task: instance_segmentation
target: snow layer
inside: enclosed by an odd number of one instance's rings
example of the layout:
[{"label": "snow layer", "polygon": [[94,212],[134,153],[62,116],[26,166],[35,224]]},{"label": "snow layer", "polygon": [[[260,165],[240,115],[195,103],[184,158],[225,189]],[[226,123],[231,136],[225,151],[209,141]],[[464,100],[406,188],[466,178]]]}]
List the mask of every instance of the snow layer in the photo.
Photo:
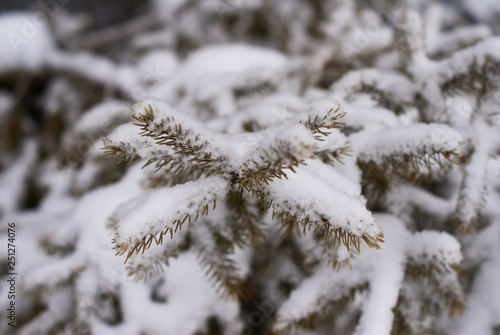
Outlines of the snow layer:
[{"label": "snow layer", "polygon": [[364,161],[373,161],[381,164],[385,160],[404,155],[412,155],[420,157],[437,153],[455,151],[463,141],[462,135],[454,129],[445,125],[433,124],[416,124],[414,125],[395,128],[378,132],[362,132],[355,134],[350,137],[354,148],[359,154],[358,158]]},{"label": "snow layer", "polygon": [[[15,13],[0,14],[0,46],[0,72],[16,70],[21,68],[32,69],[36,69],[42,65],[55,54],[55,45],[48,27],[47,18],[44,13],[37,15],[36,13],[19,12]],[[45,16],[45,20],[39,18]]]},{"label": "snow layer", "polygon": [[144,236],[154,235],[167,229],[175,229],[175,224],[178,220],[182,221],[188,215],[193,216],[192,220],[203,211],[199,204],[206,204],[212,206],[211,202],[220,200],[225,196],[228,191],[228,182],[224,179],[220,177],[209,177],[190,182],[170,188],[162,188],[155,190],[128,204],[126,211],[123,207],[120,211],[119,225],[116,230],[116,245],[125,244],[132,246],[141,241]]},{"label": "snow layer", "polygon": [[359,194],[354,198],[349,195],[358,186],[351,186],[344,192],[341,187],[350,183],[346,180],[338,183],[333,187],[326,183],[316,175],[304,168],[299,167],[296,174],[289,174],[288,179],[276,180],[265,188],[270,192],[269,197],[276,202],[275,209],[279,212],[291,209],[292,214],[296,213],[298,219],[302,220],[308,217],[313,221],[322,222],[321,217],[325,217],[333,228],[339,228],[356,236],[361,237],[366,235],[376,237],[381,231],[379,227],[375,225],[374,220],[370,212],[366,208],[360,198]]}]

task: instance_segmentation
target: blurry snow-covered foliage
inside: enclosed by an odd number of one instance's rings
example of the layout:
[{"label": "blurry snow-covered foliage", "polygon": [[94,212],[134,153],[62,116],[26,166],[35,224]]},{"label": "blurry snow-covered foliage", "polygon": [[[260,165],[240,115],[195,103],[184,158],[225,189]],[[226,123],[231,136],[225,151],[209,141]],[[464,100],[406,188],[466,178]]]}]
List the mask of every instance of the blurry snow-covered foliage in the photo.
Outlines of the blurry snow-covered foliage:
[{"label": "blurry snow-covered foliage", "polygon": [[0,259],[0,334],[178,335],[183,334],[336,334],[381,335],[432,334],[467,335],[496,334],[500,328],[500,49],[498,1],[275,0],[228,0],[150,1],[148,8],[116,26],[94,29],[88,15],[68,14],[61,1],[29,11],[0,13],[0,242],[5,253],[9,222],[16,223],[16,328],[8,326],[5,310],[9,306],[6,256]]}]

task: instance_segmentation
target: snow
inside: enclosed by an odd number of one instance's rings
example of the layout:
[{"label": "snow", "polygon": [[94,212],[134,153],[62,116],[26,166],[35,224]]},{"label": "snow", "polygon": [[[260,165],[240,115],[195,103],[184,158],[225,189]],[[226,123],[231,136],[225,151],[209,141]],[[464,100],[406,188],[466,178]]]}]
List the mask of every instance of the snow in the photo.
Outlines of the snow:
[{"label": "snow", "polygon": [[461,260],[460,246],[457,240],[445,233],[426,231],[414,234],[409,233],[402,222],[394,217],[376,213],[375,218],[384,231],[386,242],[381,250],[375,251],[363,246],[361,254],[352,261],[352,270],[348,268],[342,268],[337,272],[333,272],[331,268],[324,266],[320,267],[314,275],[304,280],[285,303],[279,308],[277,329],[281,329],[286,326],[289,320],[301,319],[322,308],[322,304],[329,300],[338,299],[351,288],[362,286],[365,282],[369,282],[369,292],[366,298],[361,300],[362,315],[355,334],[364,334],[389,335],[392,327],[393,311],[403,279],[407,253],[414,255],[428,254],[430,258],[435,257],[447,264],[455,264]]},{"label": "snow", "polygon": [[[492,329],[498,325],[498,321],[500,317],[500,290],[498,284],[498,274],[500,270],[500,214],[498,205],[500,198],[497,193],[492,193],[487,198],[487,211],[492,220],[492,224],[486,229],[479,233],[477,238],[474,242],[470,249],[471,256],[476,260],[482,262],[482,266],[472,287],[470,296],[467,303],[467,309],[462,317],[453,321],[452,331],[458,335],[475,334],[490,334]],[[481,255],[480,259],[476,258]]]},{"label": "snow", "polygon": [[274,325],[276,330],[283,329],[288,324],[287,320],[293,320],[305,318],[319,308],[322,308],[321,301],[326,296],[333,298],[340,298],[346,291],[352,287],[363,284],[366,279],[364,276],[354,275],[346,271],[341,271],[336,273],[329,267],[325,265],[319,268],[313,276],[304,280],[294,291],[292,294],[280,308],[277,317],[278,322]]},{"label": "snow", "polygon": [[122,243],[131,247],[142,240],[143,236],[154,235],[165,230],[166,228],[175,229],[175,222],[179,220],[182,221],[188,215],[193,216],[192,220],[203,211],[199,204],[208,204],[211,206],[210,202],[220,200],[225,196],[228,191],[228,184],[226,180],[220,177],[208,177],[208,178],[190,182],[170,188],[161,188],[151,192],[127,205],[126,210],[122,208],[120,212],[119,224],[116,231],[116,244],[119,245]]},{"label": "snow", "polygon": [[[252,165],[251,159],[259,161],[262,149],[267,150],[272,154],[271,147],[278,147],[280,142],[289,143],[291,152],[294,152],[297,157],[311,157],[316,146],[316,142],[311,133],[301,125],[289,125],[293,119],[284,120],[288,122],[251,135],[245,134],[225,135],[206,129],[201,122],[186,114],[179,111],[163,101],[157,99],[149,98],[141,101],[132,107],[137,116],[152,107],[154,119],[149,122],[149,132],[160,137],[163,123],[173,127],[177,124],[184,125],[184,129],[188,131],[188,136],[180,141],[190,140],[191,145],[203,143],[203,151],[210,154],[213,159],[220,157],[234,169],[239,169],[244,163]],[[138,141],[134,139],[138,129],[127,125],[119,128],[109,137],[114,143]],[[313,116],[328,112],[332,107],[331,100],[328,100],[320,111],[315,109]],[[306,110],[302,117],[309,114],[310,110]],[[151,143],[146,139],[143,143]]]},{"label": "snow", "polygon": [[365,204],[358,199],[350,197],[339,188],[343,183],[334,187],[324,183],[318,176],[303,168],[299,167],[296,174],[289,174],[288,179],[276,180],[265,188],[269,191],[269,198],[275,201],[274,209],[279,212],[286,210],[290,210],[292,214],[296,213],[298,219],[303,220],[308,217],[312,222],[316,222],[321,226],[321,217],[326,217],[331,228],[339,228],[356,236],[361,237],[367,235],[375,238],[381,231],[379,227],[375,225],[375,221],[369,211],[363,205]]},{"label": "snow", "polygon": [[310,117],[311,120],[314,120],[316,117],[321,118],[325,116],[331,110],[336,111],[335,115],[336,114],[340,114],[339,115],[343,114],[343,108],[336,99],[330,97],[322,98],[315,99],[309,103],[309,105],[305,108],[304,108],[302,113],[306,116]]},{"label": "snow", "polygon": [[483,122],[476,120],[472,125],[472,129],[474,133],[475,147],[471,157],[470,162],[465,169],[464,174],[465,174],[457,202],[456,212],[459,219],[466,224],[470,224],[477,216],[482,204],[485,192],[487,164],[488,158],[491,151],[489,135],[489,129]]},{"label": "snow", "polygon": [[[499,71],[498,2],[462,0],[460,5],[422,0],[390,8],[380,1],[362,2],[343,0],[335,3],[295,0],[265,1],[157,1],[123,24],[152,21],[132,32],[98,48],[81,47],[88,33],[85,18],[63,14],[44,23],[40,11],[0,13],[0,114],[2,139],[0,157],[0,245],[7,240],[6,222],[15,222],[18,251],[18,312],[25,322],[18,333],[77,333],[88,325],[92,334],[206,334],[213,319],[225,334],[237,334],[249,326],[249,316],[271,301],[277,318],[266,320],[262,329],[312,335],[324,332],[363,335],[392,335],[395,316],[401,317],[413,333],[490,334],[500,326],[500,194]],[[324,234],[310,232],[319,227],[335,228],[361,239],[360,250],[324,243]],[[245,296],[230,302],[222,297],[229,290],[216,275],[244,282]],[[131,251],[146,239],[166,235],[161,242],[137,254],[115,257]],[[429,166],[413,180],[399,171],[408,162]],[[468,307],[462,315],[449,316],[449,293]],[[106,150],[141,162],[116,166],[114,157],[102,157],[103,142]],[[305,329],[299,322],[317,314],[318,329]],[[8,306],[7,285],[0,285],[0,309]],[[151,119],[139,126],[131,117],[152,111]],[[339,160],[322,161],[326,154],[343,152]],[[290,216],[306,225],[290,231]],[[366,166],[377,166],[383,180],[371,175]],[[80,150],[77,161],[67,162],[72,149]],[[261,233],[266,238],[255,242],[249,237]],[[169,144],[160,141],[177,131]],[[369,241],[378,241],[381,249],[371,248]],[[474,234],[461,235],[464,227]],[[272,206],[266,214],[261,204]],[[39,313],[31,307],[45,305]],[[33,208],[23,208],[28,199]]]},{"label": "snow", "polygon": [[14,105],[14,97],[9,94],[5,92],[0,91],[0,118],[6,114]]},{"label": "snow", "polygon": [[306,165],[300,168],[301,169],[306,170],[313,175],[317,176],[321,176],[324,183],[339,190],[347,195],[347,196],[352,197],[358,200],[363,204],[365,200],[361,195],[361,188],[357,180],[350,179],[348,175],[341,173],[337,167],[333,167],[326,165],[322,163],[318,160],[306,160]]},{"label": "snow", "polygon": [[27,335],[32,334],[38,332],[47,332],[59,322],[64,322],[65,318],[69,316],[71,308],[70,292],[66,291],[56,292],[52,295],[50,299],[46,310],[38,315],[35,319],[34,322],[22,328],[19,332],[20,335]]},{"label": "snow", "polygon": [[182,6],[184,1],[180,0],[173,0],[169,1],[155,0],[154,2],[153,0],[154,9],[154,13],[161,17],[168,17],[172,15],[178,8]]},{"label": "snow", "polygon": [[397,126],[401,123],[397,116],[388,109],[374,106],[360,106],[346,102],[343,104],[346,115],[341,121],[350,127],[357,129],[374,130],[388,128],[393,128]]},{"label": "snow", "polygon": [[495,15],[500,12],[500,5],[497,1],[493,0],[486,0],[479,2],[472,0],[462,0],[467,9],[471,11],[477,18],[482,19],[487,21],[495,19]]},{"label": "snow", "polygon": [[80,133],[91,132],[98,128],[105,129],[107,124],[112,122],[115,119],[128,119],[130,115],[130,106],[127,104],[120,101],[107,101],[94,106],[83,115],[74,126],[75,131]]},{"label": "snow", "polygon": [[[227,157],[233,157],[233,166],[252,170],[259,169],[259,166],[265,166],[267,162],[282,161],[282,166],[287,166],[293,163],[293,158],[308,158],[313,156],[315,148],[317,150],[316,142],[311,133],[300,124],[294,125],[284,125],[274,128],[270,128],[261,132],[256,134],[259,140],[249,145],[249,141],[241,141],[241,146],[232,148],[232,153]],[[279,150],[274,152],[273,148]],[[279,148],[284,147],[284,149]]]},{"label": "snow", "polygon": [[238,87],[256,86],[265,81],[273,82],[277,80],[276,76],[281,76],[288,63],[287,57],[277,51],[271,49],[240,44],[221,44],[203,48],[190,54],[185,61],[181,63],[178,69],[172,72],[171,79],[151,90],[148,95],[153,97],[175,99],[175,93],[180,90],[189,93],[183,100],[191,99],[199,101],[212,101],[221,116],[234,113],[234,101],[232,95],[227,92]]},{"label": "snow", "polygon": [[362,315],[356,330],[356,334],[384,335],[389,334],[392,327],[393,315],[392,309],[395,305],[397,301],[399,288],[402,282],[404,273],[403,266],[405,260],[404,251],[409,245],[407,242],[410,238],[409,234],[403,227],[402,223],[398,220],[386,215],[375,216],[378,223],[384,230],[385,236],[388,242],[384,244],[384,248],[376,256],[373,252],[367,251],[370,254],[366,257],[376,257],[376,261],[367,263],[372,265],[371,273],[369,274],[370,292],[367,300],[363,302],[362,311]]},{"label": "snow", "polygon": [[133,97],[134,89],[141,88],[140,81],[137,70],[134,66],[126,64],[116,64],[109,59],[86,52],[68,52],[64,53],[58,53],[47,59],[46,62],[47,66],[77,74],[95,81],[99,83],[119,88]]},{"label": "snow", "polygon": [[55,44],[48,28],[47,23],[38,20],[34,13],[22,12],[14,12],[16,13],[0,14],[0,44],[2,47],[0,50],[0,72],[19,70],[21,68],[32,69],[36,69],[42,66],[56,53]]},{"label": "snow", "polygon": [[150,300],[150,291],[146,285],[142,283],[127,287],[123,297],[124,317],[125,322],[115,327],[99,322],[93,322],[93,332],[101,334],[135,334],[143,332],[168,335],[191,334],[204,327],[204,320],[213,315],[219,315],[222,322],[229,322],[236,318],[238,311],[238,306],[236,302],[228,302],[220,299],[206,280],[202,271],[198,265],[195,257],[192,253],[187,253],[172,261],[165,274],[165,280],[160,287],[167,298],[167,303],[161,304]]},{"label": "snow", "polygon": [[348,100],[349,96],[354,93],[362,90],[364,86],[372,86],[384,93],[390,94],[392,98],[402,102],[412,100],[415,93],[415,86],[407,78],[393,71],[383,71],[376,69],[364,69],[362,70],[352,71],[348,73],[339,80],[330,88],[333,93],[344,99]]},{"label": "snow", "polygon": [[303,100],[292,94],[278,93],[269,97],[264,96],[257,99],[251,97],[248,101],[242,101],[240,109],[230,120],[224,121],[229,123],[224,127],[225,133],[233,134],[242,133],[243,131],[242,125],[248,122],[256,123],[259,127],[264,128],[281,124],[283,122],[287,119],[292,118],[293,114],[297,113],[307,106]]},{"label": "snow", "polygon": [[403,217],[407,218],[411,217],[413,208],[425,208],[425,210],[434,216],[444,219],[451,215],[455,209],[455,199],[445,199],[437,196],[429,192],[408,184],[404,184],[394,189],[394,191],[386,199],[392,213],[399,217]]},{"label": "snow", "polygon": [[349,22],[355,19],[354,15],[355,9],[354,3],[351,1],[338,1],[338,9],[330,14],[330,19],[327,24],[324,25],[323,30],[328,34],[332,36],[342,33],[348,28]]},{"label": "snow", "polygon": [[[425,155],[430,155],[441,152],[450,152],[456,150],[463,141],[461,134],[453,128],[444,125],[432,124],[415,124],[415,125],[399,127],[378,132],[363,132],[350,136],[350,140],[353,144],[354,149],[359,153],[359,159],[379,163],[386,159],[395,158],[407,154],[421,157]],[[383,132],[384,136],[375,136]]]},{"label": "snow", "polygon": [[[6,168],[0,180],[0,215],[7,216],[13,215],[18,208],[19,204],[18,201],[23,195],[23,184],[28,180],[31,169],[32,169],[36,159],[37,145],[33,142],[27,143],[19,160]],[[7,225],[6,221],[1,225]]]},{"label": "snow", "polygon": [[234,44],[230,45],[220,45],[207,47],[190,55],[188,59],[183,64],[183,76],[193,78],[193,74],[200,75],[216,75],[230,74],[234,75],[247,73],[249,71],[272,69],[278,69],[282,67],[286,64],[287,58],[282,54],[274,50],[249,46],[244,44]]},{"label": "snow", "polygon": [[457,95],[455,96],[448,97],[445,101],[450,121],[451,124],[456,127],[463,127],[469,124],[471,120],[474,110],[477,108],[475,98],[471,96]]},{"label": "snow", "polygon": [[425,17],[425,39],[427,51],[430,55],[443,54],[448,54],[467,45],[472,45],[492,35],[491,29],[485,25],[479,25],[459,27],[450,31],[441,32],[443,22],[443,15],[444,7],[435,4],[428,7]]}]

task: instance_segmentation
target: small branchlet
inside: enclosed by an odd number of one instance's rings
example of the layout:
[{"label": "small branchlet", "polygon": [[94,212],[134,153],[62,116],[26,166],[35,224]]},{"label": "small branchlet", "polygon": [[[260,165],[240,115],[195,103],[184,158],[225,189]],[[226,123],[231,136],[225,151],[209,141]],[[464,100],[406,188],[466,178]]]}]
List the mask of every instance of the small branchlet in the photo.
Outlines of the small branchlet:
[{"label": "small branchlet", "polygon": [[362,171],[364,181],[376,191],[381,194],[388,190],[399,177],[413,183],[418,183],[428,175],[436,171],[445,171],[449,170],[451,164],[460,164],[465,155],[455,150],[450,150],[440,151],[438,150],[431,153],[420,156],[413,154],[409,154],[393,155],[385,157],[382,162],[377,162],[370,160],[366,161],[362,158],[358,157],[358,165]]},{"label": "small branchlet", "polygon": [[[379,243],[384,243],[384,235],[382,231],[378,231],[374,234],[367,234],[363,232],[356,233],[348,231],[343,227],[334,227],[330,221],[325,216],[317,212],[306,214],[306,211],[300,205],[280,204],[272,200],[268,196],[262,198],[264,207],[267,211],[272,208],[272,218],[274,219],[281,216],[281,225],[292,225],[291,230],[301,229],[304,236],[312,231],[313,237],[318,233],[324,234],[324,242],[326,247],[337,248],[342,244],[349,250],[353,246],[359,254],[360,252],[360,243],[362,239],[370,248],[381,249]],[[347,221],[344,227],[349,227],[351,222]],[[367,223],[368,226],[375,226],[375,223]]]},{"label": "small branchlet", "polygon": [[336,150],[328,150],[316,151],[315,154],[318,158],[322,160],[324,163],[332,165],[336,162],[343,164],[343,158],[346,156],[352,156],[353,152],[352,148],[347,141],[346,145],[335,149]]},{"label": "small branchlet", "polygon": [[130,143],[122,142],[118,144],[114,144],[110,139],[104,139],[103,156],[111,156],[116,159],[118,163],[123,161],[129,164],[135,163],[141,159],[137,151]]},{"label": "small branchlet", "polygon": [[[163,272],[163,265],[168,266],[170,259],[178,257],[179,252],[182,248],[182,246],[186,242],[180,239],[180,243],[168,243],[159,254],[149,255],[147,254],[132,258],[126,267],[127,275],[133,278],[135,282],[142,280],[146,281],[151,278],[156,276]],[[176,239],[171,241],[174,242]]]},{"label": "small branchlet", "polygon": [[310,329],[314,329],[319,320],[321,324],[325,321],[334,322],[337,316],[338,310],[343,308],[353,302],[356,295],[368,290],[368,283],[364,283],[345,288],[345,284],[341,285],[343,290],[337,289],[325,295],[316,302],[314,309],[310,311],[305,315],[299,318],[290,319],[286,319],[279,315],[273,326],[273,333],[281,335],[290,334],[295,329],[301,328]]},{"label": "small branchlet", "polygon": [[203,139],[201,134],[197,134],[188,128],[184,128],[182,124],[176,122],[174,116],[167,116],[156,123],[154,111],[150,103],[148,107],[144,107],[145,113],[137,113],[132,116],[139,122],[134,125],[139,126],[142,131],[139,135],[149,137],[154,139],[156,144],[169,146],[175,155],[181,155],[185,157],[190,164],[195,166],[208,174],[225,172],[226,158],[215,149],[217,148],[211,148],[207,139]]},{"label": "small branchlet", "polygon": [[128,259],[135,253],[138,255],[139,253],[144,254],[144,252],[152,246],[153,242],[157,245],[162,245],[166,234],[169,235],[172,240],[175,233],[181,230],[183,225],[187,222],[189,226],[197,221],[202,216],[207,216],[209,213],[209,208],[215,209],[216,205],[216,198],[207,203],[201,204],[195,208],[194,208],[188,213],[181,214],[179,218],[174,220],[166,225],[165,229],[161,231],[144,235],[143,238],[136,242],[132,242],[129,237],[129,241],[121,242],[117,242],[121,239],[117,228],[115,231],[115,238],[112,239],[112,243],[116,246],[112,248],[116,250],[116,255],[120,256],[126,253],[128,255],[123,263],[127,263]]},{"label": "small branchlet", "polygon": [[[276,179],[288,178],[285,169],[295,172],[295,168],[304,163],[303,147],[298,149],[292,143],[282,140],[278,140],[275,145],[266,149],[262,148],[257,148],[254,153],[252,158],[243,163],[240,169],[240,176],[236,182],[242,187],[253,192],[260,189],[271,182]],[[311,147],[306,151],[312,151]]]},{"label": "small branchlet", "polygon": [[[370,221],[374,219],[359,199],[349,196],[347,201],[352,208],[359,209],[363,214],[338,218],[334,210],[328,216],[315,211],[313,200],[307,214],[299,204],[293,206],[276,202],[269,196],[270,188],[279,180],[284,183],[289,182],[286,170],[296,173],[306,159],[318,159],[330,163],[352,152],[345,136],[339,133],[332,142],[334,150],[324,138],[331,133],[327,129],[339,128],[344,124],[337,121],[344,116],[340,106],[331,109],[331,100],[316,101],[305,120],[295,119],[296,124],[286,124],[243,137],[224,138],[229,135],[212,133],[200,123],[160,102],[142,102],[134,108],[144,110],[133,115],[141,132],[138,137],[142,142],[130,143],[130,131],[109,135],[112,139],[105,142],[106,154],[113,154],[128,161],[135,161],[141,158],[147,159],[145,166],[154,165],[162,174],[149,174],[148,179],[149,187],[156,188],[159,192],[145,198],[146,203],[139,202],[114,224],[115,236],[113,243],[118,255],[126,254],[125,264],[134,253],[142,255],[154,243],[159,246],[164,242],[165,235],[172,237],[186,223],[196,222],[200,216],[208,214],[210,204],[227,196],[228,190],[232,189],[225,205],[229,209],[227,217],[220,222],[228,222],[229,229],[210,229],[208,221],[190,230],[191,246],[198,251],[201,264],[207,269],[207,274],[216,282],[218,291],[227,297],[234,298],[242,294],[243,280],[239,278],[235,261],[229,257],[234,251],[234,245],[243,246],[249,242],[256,243],[265,238],[262,221],[265,212],[272,206],[273,218],[281,214],[283,222],[290,222],[292,230],[300,225],[304,234],[308,231],[322,232],[326,248],[337,248],[342,244],[359,252],[362,240],[371,248],[380,249],[379,243],[384,243],[382,230]],[[162,252],[151,257],[143,256],[135,259],[126,270],[137,279],[147,278],[159,272],[162,264],[168,264],[168,258],[176,256],[179,251],[175,243],[171,243]],[[146,222],[150,210],[155,211],[159,206],[148,207],[147,202],[160,201],[164,195],[173,204],[182,192],[173,192],[160,188],[192,179],[197,187],[187,187],[187,183],[176,186],[191,194],[178,203],[185,210],[176,214],[169,211],[165,218],[155,213],[150,221],[139,228],[135,223],[143,217]],[[328,190],[334,192],[340,202],[347,195],[331,186]],[[249,141],[250,145],[229,145],[233,141]],[[234,152],[235,160],[230,154],[238,148],[245,148],[244,152]],[[218,189],[223,184],[227,185],[210,196],[214,187]],[[210,231],[206,234],[200,233],[201,225]],[[205,183],[200,177],[213,179],[212,183]],[[257,211],[259,197],[264,208]],[[280,186],[272,192],[285,192]],[[321,148],[317,143],[325,143]]]}]

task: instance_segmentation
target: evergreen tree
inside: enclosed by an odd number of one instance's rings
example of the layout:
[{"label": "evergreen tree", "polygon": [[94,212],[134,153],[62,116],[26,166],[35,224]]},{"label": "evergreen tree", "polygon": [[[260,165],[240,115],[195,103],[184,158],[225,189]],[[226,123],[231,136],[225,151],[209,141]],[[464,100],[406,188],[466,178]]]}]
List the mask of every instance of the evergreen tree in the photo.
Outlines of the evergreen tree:
[{"label": "evergreen tree", "polygon": [[[9,47],[0,52],[0,240],[7,241],[9,222],[16,222],[17,274],[17,328],[6,325],[4,312],[9,305],[6,256],[1,260],[1,334],[289,334],[493,334],[500,330],[500,206],[500,139],[498,112],[500,105],[500,44],[492,17],[500,12],[498,5],[465,1],[454,7],[447,2],[315,1],[154,1],[149,12],[124,25],[90,34],[83,19],[62,12],[37,30],[37,38],[24,41],[22,34],[33,13],[0,15],[0,32]],[[62,32],[71,29],[72,40]]]}]

